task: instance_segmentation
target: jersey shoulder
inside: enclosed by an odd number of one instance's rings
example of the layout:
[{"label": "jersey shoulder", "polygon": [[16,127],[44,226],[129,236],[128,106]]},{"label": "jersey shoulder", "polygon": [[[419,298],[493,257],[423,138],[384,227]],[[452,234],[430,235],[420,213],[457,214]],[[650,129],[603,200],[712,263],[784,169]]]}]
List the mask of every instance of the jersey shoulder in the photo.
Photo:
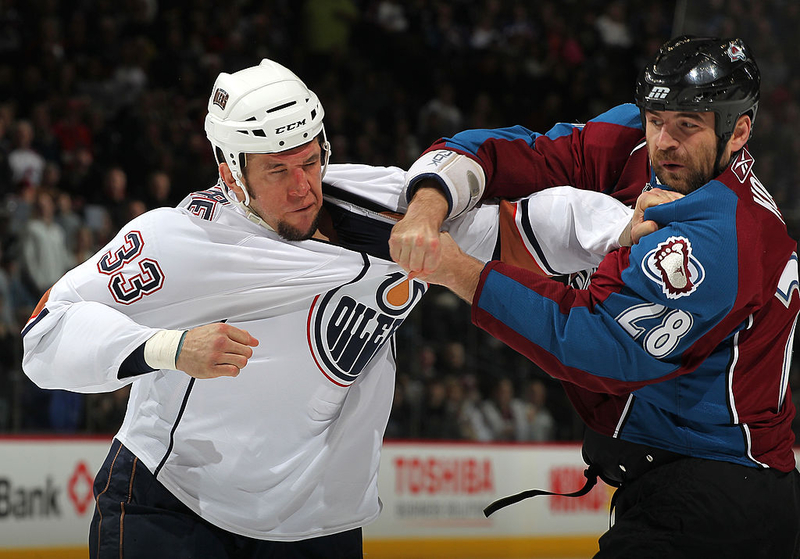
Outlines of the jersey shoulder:
[{"label": "jersey shoulder", "polygon": [[208,189],[193,192],[188,195],[176,206],[185,210],[199,219],[209,221],[217,221],[223,213],[223,208],[228,208],[232,207],[232,203],[225,194],[222,185],[218,184]]}]

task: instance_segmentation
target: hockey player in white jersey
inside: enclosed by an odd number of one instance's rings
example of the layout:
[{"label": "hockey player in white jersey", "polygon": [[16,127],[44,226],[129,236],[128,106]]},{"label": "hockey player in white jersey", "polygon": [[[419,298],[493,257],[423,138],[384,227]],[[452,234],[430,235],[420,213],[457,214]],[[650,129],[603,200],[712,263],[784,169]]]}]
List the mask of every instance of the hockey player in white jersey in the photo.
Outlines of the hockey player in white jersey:
[{"label": "hockey player in white jersey", "polygon": [[[392,225],[405,208],[400,196],[405,176],[401,169],[327,164],[331,152],[323,126],[324,111],[316,96],[290,70],[265,59],[260,65],[217,78],[209,101],[206,130],[219,164],[220,180],[217,186],[190,194],[178,207],[153,210],[128,223],[106,247],[58,281],[45,296],[24,329],[24,371],[38,386],[87,393],[109,391],[132,385],[126,416],[95,483],[96,508],[90,531],[90,557],[254,557],[353,558],[362,556],[361,527],[378,517],[377,469],[394,387],[393,334],[428,288],[426,283],[410,278],[389,257],[387,242]],[[508,230],[535,267],[564,274],[597,264],[614,247],[632,211],[602,195],[562,187],[512,206]],[[500,237],[498,206],[484,205],[449,223],[451,232],[475,257],[490,260]]]}]

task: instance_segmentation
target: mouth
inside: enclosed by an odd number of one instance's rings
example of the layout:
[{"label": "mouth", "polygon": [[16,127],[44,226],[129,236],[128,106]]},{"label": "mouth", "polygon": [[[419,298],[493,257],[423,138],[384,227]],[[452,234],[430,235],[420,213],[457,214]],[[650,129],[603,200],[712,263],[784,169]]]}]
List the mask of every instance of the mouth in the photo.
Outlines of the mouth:
[{"label": "mouth", "polygon": [[306,211],[315,209],[316,206],[314,202],[305,205],[295,210],[293,210],[289,213],[301,213],[306,212]]},{"label": "mouth", "polygon": [[685,168],[685,166],[677,162],[673,161],[662,161],[658,163],[665,171],[670,172],[678,172]]}]

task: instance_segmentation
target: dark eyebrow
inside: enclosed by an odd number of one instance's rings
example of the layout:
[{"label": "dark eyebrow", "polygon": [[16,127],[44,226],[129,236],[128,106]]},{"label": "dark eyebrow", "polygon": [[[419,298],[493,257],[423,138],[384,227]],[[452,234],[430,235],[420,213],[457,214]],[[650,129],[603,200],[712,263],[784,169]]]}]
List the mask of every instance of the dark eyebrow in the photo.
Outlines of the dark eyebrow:
[{"label": "dark eyebrow", "polygon": [[[703,119],[702,115],[705,112],[683,111],[684,112],[677,112],[675,116],[682,118],[688,118],[702,123]],[[646,110],[645,113],[650,114],[654,116],[659,116],[658,112],[659,113],[663,111]]]},{"label": "dark eyebrow", "polygon": [[[699,124],[705,124],[703,117],[705,111],[701,112],[689,111],[682,111],[674,113],[677,118],[686,118],[690,120]],[[653,111],[649,109],[645,110],[645,114],[653,116],[657,118],[661,118],[662,117],[658,114],[665,111]]]},{"label": "dark eyebrow", "polygon": [[700,112],[680,112],[677,116],[684,118],[689,118],[689,119],[701,122],[703,121],[703,119]]}]

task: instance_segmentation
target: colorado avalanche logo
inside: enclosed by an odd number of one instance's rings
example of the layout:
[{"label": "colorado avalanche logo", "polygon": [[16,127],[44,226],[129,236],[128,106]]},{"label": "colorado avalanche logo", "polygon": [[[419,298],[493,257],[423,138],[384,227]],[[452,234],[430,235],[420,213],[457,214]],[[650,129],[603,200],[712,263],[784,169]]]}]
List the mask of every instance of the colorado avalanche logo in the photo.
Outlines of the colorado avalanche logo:
[{"label": "colorado avalanche logo", "polygon": [[664,294],[671,299],[675,299],[692,294],[705,278],[705,272],[703,267],[693,255],[690,241],[683,237],[670,237],[647,254],[642,263],[642,269],[649,278],[660,285]]},{"label": "colorado avalanche logo", "polygon": [[353,383],[374,356],[392,336],[427,290],[427,284],[418,280],[411,280],[403,273],[398,272],[386,275],[375,291],[375,297],[371,305],[365,304],[363,282],[350,283],[316,297],[309,311],[307,329],[309,348],[320,371],[334,384],[345,387]]},{"label": "colorado avalanche logo", "polygon": [[746,56],[743,49],[738,41],[731,41],[728,47],[726,52],[728,56],[732,62],[739,60],[746,60]]}]

